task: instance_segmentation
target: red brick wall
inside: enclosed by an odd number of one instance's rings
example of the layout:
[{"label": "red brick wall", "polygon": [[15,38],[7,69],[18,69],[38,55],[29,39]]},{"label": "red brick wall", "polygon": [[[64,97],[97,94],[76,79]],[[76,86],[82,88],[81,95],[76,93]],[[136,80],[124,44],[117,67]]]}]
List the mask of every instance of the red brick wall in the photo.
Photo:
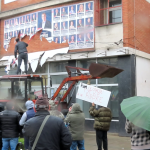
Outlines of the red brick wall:
[{"label": "red brick wall", "polygon": [[4,4],[4,0],[2,0],[1,7],[1,11],[6,11],[18,8],[30,5],[41,2],[48,1],[46,0],[19,0],[6,4]]},{"label": "red brick wall", "polygon": [[[21,41],[23,41],[27,43],[28,43],[28,45],[27,49],[30,54],[32,52],[43,51],[51,50],[67,47],[69,46],[68,43],[64,43],[58,44],[54,42],[49,43],[45,38],[42,38],[42,42],[40,39],[40,35],[41,31],[40,31],[36,33],[34,37],[29,40],[29,36],[25,36]],[[2,43],[0,54],[1,57],[7,55],[12,55],[14,54],[14,50],[16,42],[15,43],[15,38],[12,38],[9,44],[9,46],[6,52],[4,48],[3,49],[3,45]],[[2,36],[1,38],[3,38]]]},{"label": "red brick wall", "polygon": [[[150,53],[150,16],[150,3],[149,3],[145,0],[135,0],[135,3],[134,2],[134,0],[122,0],[122,5],[123,23],[123,30],[124,46],[129,47],[135,48],[136,46],[136,49],[149,53]],[[134,6],[135,4],[135,22],[134,21]],[[135,24],[135,28],[134,29],[134,24]],[[135,41],[133,40],[135,39]],[[135,35],[135,38],[134,37]]]}]

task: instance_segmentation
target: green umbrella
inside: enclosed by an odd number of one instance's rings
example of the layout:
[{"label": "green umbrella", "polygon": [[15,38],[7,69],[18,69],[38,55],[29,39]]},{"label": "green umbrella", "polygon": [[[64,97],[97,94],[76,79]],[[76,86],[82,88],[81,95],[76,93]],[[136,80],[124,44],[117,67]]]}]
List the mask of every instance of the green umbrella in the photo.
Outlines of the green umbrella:
[{"label": "green umbrella", "polygon": [[130,121],[135,125],[142,128],[147,130],[150,131],[150,99],[149,97],[145,97],[135,96],[136,97],[132,97],[122,100],[124,101],[120,104],[121,106],[121,110],[127,119]]}]

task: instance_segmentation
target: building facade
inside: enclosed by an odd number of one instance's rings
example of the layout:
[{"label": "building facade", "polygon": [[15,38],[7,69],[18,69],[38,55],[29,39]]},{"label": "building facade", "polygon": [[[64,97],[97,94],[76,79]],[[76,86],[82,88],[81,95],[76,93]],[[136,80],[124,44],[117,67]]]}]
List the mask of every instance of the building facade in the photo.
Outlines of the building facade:
[{"label": "building facade", "polygon": [[[50,98],[52,96],[64,78],[68,76],[64,66],[71,66],[75,67],[88,68],[92,62],[109,65],[125,70],[114,78],[107,78],[92,80],[90,82],[93,86],[107,90],[112,92],[109,100],[108,107],[112,110],[113,118],[111,123],[110,132],[114,132],[122,136],[126,135],[124,128],[125,126],[125,118],[120,109],[120,103],[126,98],[134,96],[149,96],[150,79],[148,78],[150,73],[149,65],[150,63],[150,44],[149,40],[150,36],[150,20],[149,11],[150,5],[148,1],[144,0],[63,0],[52,1],[46,0],[40,0],[32,1],[28,0],[24,1],[20,0],[1,0],[0,27],[0,41],[1,45],[0,50],[0,76],[7,74],[4,69],[11,63],[13,57],[15,44],[14,40],[18,33],[22,36],[22,40],[29,43],[28,49],[30,60],[30,64],[28,72],[32,74],[39,74],[47,78],[47,92]],[[85,114],[86,120],[85,128],[92,131],[94,119],[88,113],[91,103],[76,99],[76,95],[78,88],[78,83],[73,91],[71,91],[67,101],[71,95],[73,102],[79,103]],[[11,64],[9,74],[15,74],[17,66],[12,68]],[[60,97],[68,86],[67,84],[60,93]],[[53,84],[50,88],[50,78],[52,79]],[[35,84],[35,89],[38,90],[39,86]],[[36,65],[32,65],[34,61]]]}]

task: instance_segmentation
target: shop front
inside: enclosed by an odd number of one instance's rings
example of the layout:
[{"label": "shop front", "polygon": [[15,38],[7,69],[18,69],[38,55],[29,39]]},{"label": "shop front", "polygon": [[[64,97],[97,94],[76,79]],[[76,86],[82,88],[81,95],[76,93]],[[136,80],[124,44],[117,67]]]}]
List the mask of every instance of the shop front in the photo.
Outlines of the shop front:
[{"label": "shop front", "polygon": [[[44,84],[45,86],[45,82],[44,78],[46,78],[47,93],[48,93],[49,98],[53,96],[54,93],[57,89],[64,78],[68,76],[67,72],[66,71],[65,66],[70,66],[84,68],[88,69],[89,65],[94,62],[94,63],[98,63],[113,66],[124,70],[123,72],[116,76],[112,78],[110,78],[94,79],[90,80],[90,84],[95,87],[111,91],[111,95],[109,100],[108,107],[111,109],[113,116],[110,129],[110,132],[118,133],[121,135],[125,135],[124,124],[125,126],[125,118],[120,109],[120,104],[122,101],[124,99],[135,95],[135,76],[134,59],[135,59],[134,55],[128,55],[124,56],[104,57],[99,58],[85,59],[68,60],[60,61],[47,61],[41,68],[39,64],[35,72],[36,73],[33,73],[31,68],[29,68],[29,74],[35,74],[42,75]],[[76,98],[76,94],[78,90],[78,86],[80,82],[79,83],[75,85],[75,89],[72,90],[69,95],[69,96],[64,100],[68,102],[69,98],[72,97],[71,103],[79,103],[82,109],[85,114],[86,122],[85,126],[86,130],[93,130],[93,124],[94,120],[89,114],[89,109],[91,105],[91,103],[84,101],[81,100]],[[62,97],[68,87],[67,83],[62,89],[58,96]],[[5,74],[4,67],[0,67],[0,76],[1,76]],[[12,68],[9,73],[10,74],[15,74],[16,68]],[[40,85],[36,84],[35,85],[34,87],[36,91],[37,91]],[[52,88],[50,85],[50,77],[52,81]],[[88,71],[83,71],[83,73],[88,73]],[[86,81],[81,81],[81,82],[86,83],[88,82]],[[95,107],[99,108],[99,105]]]}]

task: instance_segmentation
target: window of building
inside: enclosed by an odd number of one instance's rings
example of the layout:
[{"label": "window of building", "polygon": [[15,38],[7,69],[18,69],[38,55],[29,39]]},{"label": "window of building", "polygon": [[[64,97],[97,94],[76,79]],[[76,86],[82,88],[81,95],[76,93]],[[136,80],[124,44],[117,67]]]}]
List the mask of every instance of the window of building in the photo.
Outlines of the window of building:
[{"label": "window of building", "polygon": [[[101,58],[97,59],[97,63],[101,64],[108,65],[115,67],[118,67],[118,58],[116,57],[114,58],[103,58],[105,59]],[[118,75],[112,78],[104,78],[98,79],[98,84],[117,84],[118,82]]]},{"label": "window of building", "polygon": [[96,15],[97,15],[99,19],[98,18],[95,24],[98,26],[110,24],[114,24],[117,23],[122,22],[122,1],[120,0],[100,0],[99,5],[99,11],[96,11]]},{"label": "window of building", "polygon": [[9,99],[11,96],[11,81],[9,80],[4,80],[6,81],[3,80],[1,81],[0,82],[0,99]]},{"label": "window of building", "polygon": [[[52,81],[52,87],[50,87],[50,97],[52,97],[56,91],[59,86],[62,82],[64,78],[68,77],[68,74],[67,74],[65,66],[68,66],[68,61],[63,61],[61,62],[50,62],[49,65],[49,74]],[[64,97],[63,96],[65,93],[68,87],[68,84],[65,84],[59,93],[57,98],[60,97]],[[67,98],[66,98],[65,101],[69,99]],[[57,99],[55,99],[57,100],[59,99]]]},{"label": "window of building", "polygon": [[89,59],[91,60],[84,59],[86,60],[81,60],[77,61],[77,67],[88,69],[89,69],[90,64],[92,63],[96,63],[96,59]]},{"label": "window of building", "polygon": [[109,101],[108,106],[111,110],[113,118],[114,119],[118,119],[119,115],[119,98],[118,93],[119,89],[118,91],[118,86],[99,86],[97,87],[111,92],[110,98]]},{"label": "window of building", "polygon": [[62,61],[64,62],[50,62],[50,66],[49,64],[50,69],[50,73],[62,72],[66,72],[66,70],[65,66],[68,66],[68,62],[66,61]]}]

